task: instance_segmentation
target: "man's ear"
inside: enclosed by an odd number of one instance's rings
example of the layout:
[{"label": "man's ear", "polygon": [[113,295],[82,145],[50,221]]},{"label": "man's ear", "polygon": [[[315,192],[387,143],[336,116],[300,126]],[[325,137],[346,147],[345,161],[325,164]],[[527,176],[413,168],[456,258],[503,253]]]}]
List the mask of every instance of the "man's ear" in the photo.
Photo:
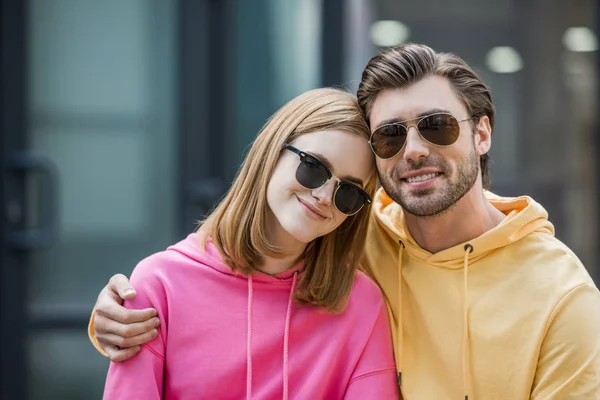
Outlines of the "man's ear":
[{"label": "man's ear", "polygon": [[491,140],[492,130],[490,121],[488,116],[484,116],[480,117],[478,122],[475,127],[475,144],[478,157],[489,152],[491,145]]}]

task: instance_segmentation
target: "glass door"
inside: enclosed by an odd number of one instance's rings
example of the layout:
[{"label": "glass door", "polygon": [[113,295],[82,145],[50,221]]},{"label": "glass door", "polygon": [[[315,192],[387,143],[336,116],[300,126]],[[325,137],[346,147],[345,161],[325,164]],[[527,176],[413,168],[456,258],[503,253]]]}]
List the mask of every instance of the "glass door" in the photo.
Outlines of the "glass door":
[{"label": "glass door", "polygon": [[3,129],[3,163],[6,175],[2,204],[5,211],[3,244],[2,285],[8,289],[2,298],[2,399],[101,399],[108,361],[91,347],[86,336],[86,322],[98,292],[110,276],[117,272],[129,273],[139,260],[156,251],[161,250],[181,237],[181,157],[177,156],[182,137],[177,126],[178,66],[178,3],[173,1],[122,0],[92,1],[51,0],[3,1],[3,84],[13,85],[3,89],[2,113],[4,126],[12,123],[12,130]]}]

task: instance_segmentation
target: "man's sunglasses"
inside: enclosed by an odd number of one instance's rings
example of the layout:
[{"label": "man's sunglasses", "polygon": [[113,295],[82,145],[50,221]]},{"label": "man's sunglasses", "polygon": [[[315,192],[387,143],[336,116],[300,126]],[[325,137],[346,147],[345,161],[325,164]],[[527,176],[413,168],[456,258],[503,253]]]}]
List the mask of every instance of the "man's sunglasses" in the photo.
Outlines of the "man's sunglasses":
[{"label": "man's sunglasses", "polygon": [[284,143],[283,148],[293,152],[300,157],[300,163],[297,168],[295,177],[302,186],[308,189],[316,189],[322,186],[331,178],[335,179],[337,182],[333,197],[333,202],[336,208],[342,213],[348,215],[353,215],[359,212],[365,204],[370,204],[372,201],[369,195],[362,189],[356,185],[347,181],[343,181],[333,175],[327,166],[317,158],[294,147],[294,146]]},{"label": "man's sunglasses", "polygon": [[435,113],[421,117],[414,125],[407,125],[407,121],[401,121],[383,125],[377,128],[372,134],[369,142],[372,150],[376,156],[382,159],[389,159],[395,157],[405,146],[407,139],[408,131],[411,126],[415,126],[420,136],[426,141],[434,145],[441,146],[449,146],[456,142],[459,136],[460,130],[459,123],[473,119],[472,117],[458,121],[453,115],[446,113]]}]

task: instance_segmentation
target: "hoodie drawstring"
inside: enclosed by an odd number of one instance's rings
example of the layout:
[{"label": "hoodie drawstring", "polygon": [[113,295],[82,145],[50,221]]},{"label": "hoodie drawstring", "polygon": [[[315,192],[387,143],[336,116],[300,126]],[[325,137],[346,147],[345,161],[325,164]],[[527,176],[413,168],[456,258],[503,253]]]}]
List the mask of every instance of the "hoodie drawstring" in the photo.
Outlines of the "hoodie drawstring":
[{"label": "hoodie drawstring", "polygon": [[403,353],[403,343],[402,302],[402,265],[403,251],[405,246],[402,240],[398,240],[400,245],[398,255],[399,264],[398,271],[398,300],[399,308],[397,321],[398,341],[396,356],[396,362],[398,375],[397,378],[398,379],[397,383],[400,388],[402,384]]},{"label": "hoodie drawstring", "polygon": [[[285,321],[284,336],[283,365],[283,400],[288,400],[289,365],[288,360],[289,340],[289,336],[291,313],[293,302],[293,297],[295,290],[298,272],[299,271],[295,271],[292,278],[292,283],[288,303]],[[252,312],[253,284],[252,275],[249,275],[248,280],[248,295],[247,346],[247,376],[246,399],[251,400],[252,394]]]},{"label": "hoodie drawstring", "polygon": [[295,291],[296,279],[299,271],[295,271],[293,275],[291,288],[288,302],[288,306],[286,316],[285,328],[284,333],[284,343],[283,366],[283,399],[286,400],[288,399],[288,375],[289,371],[288,362],[289,335],[289,327],[290,323],[291,313],[293,302],[293,295]]},{"label": "hoodie drawstring", "polygon": [[252,345],[251,347],[252,339],[252,308],[253,288],[253,284],[252,275],[249,275],[248,280],[248,303],[247,318],[248,316],[247,325],[247,378],[246,399],[251,400],[252,382]]},{"label": "hoodie drawstring", "polygon": [[474,248],[471,244],[467,243],[464,247],[465,254],[464,255],[463,282],[464,280],[463,295],[463,355],[463,385],[465,393],[465,400],[468,400],[468,394],[471,389],[470,362],[469,334],[468,317],[468,260],[469,254],[473,252]]},{"label": "hoodie drawstring", "polygon": [[[463,375],[463,385],[465,393],[465,400],[469,399],[468,394],[471,388],[469,334],[468,319],[468,268],[469,254],[473,252],[475,248],[470,244],[466,244],[464,247],[463,290],[463,353],[462,357]],[[402,306],[402,264],[403,253],[405,246],[402,240],[398,240],[400,245],[398,255],[398,299],[399,307],[397,323],[398,333],[398,343],[396,355],[396,362],[398,374],[398,386],[402,386],[403,354],[403,337]]]}]

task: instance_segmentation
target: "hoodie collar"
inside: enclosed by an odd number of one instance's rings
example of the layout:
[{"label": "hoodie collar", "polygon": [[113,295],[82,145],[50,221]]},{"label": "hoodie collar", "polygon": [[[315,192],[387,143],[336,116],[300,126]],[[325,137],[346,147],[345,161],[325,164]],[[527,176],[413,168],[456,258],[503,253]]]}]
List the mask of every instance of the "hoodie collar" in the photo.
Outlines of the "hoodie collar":
[{"label": "hoodie collar", "polygon": [[[200,236],[195,232],[188,235],[187,238],[170,248],[179,252],[220,272],[245,279],[249,278],[238,271],[233,271],[230,266],[224,263],[221,255],[216,247],[210,239],[206,242],[204,249],[202,249]],[[257,271],[252,276],[254,281],[272,283],[282,285],[292,285],[294,273],[303,271],[305,264],[303,259],[291,268],[279,274],[271,275]]]},{"label": "hoodie collar", "polygon": [[524,196],[513,198],[498,196],[485,190],[486,197],[491,204],[506,215],[503,221],[497,226],[476,238],[433,254],[419,246],[408,230],[402,207],[391,199],[381,187],[375,197],[373,211],[378,223],[382,225],[389,235],[405,244],[407,253],[412,257],[438,267],[455,269],[462,268],[465,251],[464,246],[468,243],[472,245],[474,250],[469,257],[470,263],[475,263],[484,256],[495,250],[515,242],[519,240],[533,232],[543,232],[554,236],[554,227],[547,219],[548,215],[545,209],[530,197]]}]

